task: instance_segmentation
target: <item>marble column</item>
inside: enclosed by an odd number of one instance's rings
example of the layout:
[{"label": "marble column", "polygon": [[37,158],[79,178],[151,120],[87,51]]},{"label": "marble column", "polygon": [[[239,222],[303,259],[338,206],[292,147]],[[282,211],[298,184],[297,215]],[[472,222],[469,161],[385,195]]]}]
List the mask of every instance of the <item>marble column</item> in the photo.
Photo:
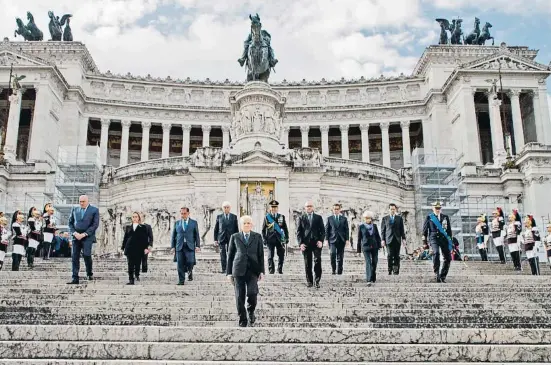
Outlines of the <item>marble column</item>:
[{"label": "marble column", "polygon": [[[474,99],[477,90],[470,87],[467,87],[462,90],[464,112],[463,125],[462,129],[464,133],[463,142],[464,162],[474,163],[478,165],[482,163],[481,154],[480,141],[478,123]],[[454,123],[459,123],[462,121],[458,118]]]},{"label": "marble column", "polygon": [[325,125],[320,127],[321,137],[322,155],[328,157],[329,155],[329,149],[328,134],[330,127]]},{"label": "marble column", "polygon": [[101,121],[101,125],[100,146],[101,164],[103,165],[107,165],[108,147],[108,133],[111,120],[106,118],[102,118]]},{"label": "marble column", "polygon": [[433,147],[432,141],[431,124],[431,120],[429,117],[422,119],[422,123],[423,145],[423,149],[425,154],[429,153],[432,151]]},{"label": "marble column", "polygon": [[380,125],[381,130],[382,134],[382,154],[383,166],[387,167],[391,167],[390,151],[389,132],[389,122],[381,122]]},{"label": "marble column", "polygon": [[203,125],[202,128],[203,135],[202,139],[202,143],[203,147],[207,147],[210,146],[210,136],[211,126],[209,125]]},{"label": "marble column", "polygon": [[5,159],[10,162],[14,162],[16,159],[16,152],[19,129],[20,115],[21,111],[23,88],[16,93],[17,94],[12,94],[9,98],[10,102],[10,106],[7,127],[6,133],[5,144],[3,150]]},{"label": "marble column", "polygon": [[142,127],[142,134],[141,157],[141,161],[145,161],[149,160],[149,154],[150,134],[151,122],[147,121],[141,123]]},{"label": "marble column", "polygon": [[410,121],[402,121],[400,122],[402,133],[403,156],[403,166],[406,167],[411,167],[411,155],[410,132]]},{"label": "marble column", "polygon": [[190,133],[192,126],[190,125],[182,125],[183,134],[182,149],[182,156],[185,157],[189,156],[190,150]]},{"label": "marble column", "polygon": [[[49,85],[39,85],[35,87],[36,94],[34,112],[32,118],[29,142],[29,147],[28,160],[44,160],[45,158],[44,153],[47,148],[46,137],[49,132],[57,133],[57,131],[52,127],[53,121],[50,115],[50,108],[51,102],[50,98],[54,97],[50,90]],[[52,146],[52,148],[57,148],[57,146]]]},{"label": "marble column", "polygon": [[497,94],[493,93],[488,93],[489,113],[492,138],[493,156],[494,164],[499,165],[505,160],[506,155],[504,141],[504,136],[503,132],[500,108],[501,106],[501,100],[497,99]]},{"label": "marble column", "polygon": [[163,123],[162,126],[163,131],[162,146],[162,154],[161,158],[168,158],[170,154],[170,138],[171,124],[169,123]]},{"label": "marble column", "polygon": [[282,129],[281,139],[282,144],[284,144],[286,148],[289,148],[289,135],[290,127],[288,126],[283,126]]},{"label": "marble column", "polygon": [[225,150],[229,148],[230,142],[230,127],[228,126],[222,126],[223,141],[222,148]]},{"label": "marble column", "polygon": [[524,146],[524,133],[523,126],[522,117],[519,99],[521,91],[519,90],[510,90],[509,95],[511,102],[511,107],[513,123],[514,135],[516,152],[518,155]]},{"label": "marble column", "polygon": [[78,146],[86,146],[87,144],[87,140],[89,121],[89,117],[82,115],[79,114],[78,123],[79,121],[78,136]]},{"label": "marble column", "polygon": [[339,127],[341,134],[341,152],[342,150],[341,158],[349,160],[347,159],[351,158],[349,156],[349,139],[348,137],[349,125],[340,125]]},{"label": "marble column", "polygon": [[551,144],[551,123],[549,111],[549,107],[547,97],[545,80],[539,80],[540,84],[540,87],[534,91],[534,113],[536,117],[536,122],[538,127],[536,129],[540,135],[542,136],[538,135],[538,142],[546,144]]},{"label": "marble column", "polygon": [[119,167],[124,166],[128,164],[129,141],[129,130],[131,125],[131,121],[129,120],[122,120],[121,123],[122,127],[121,140],[120,154]]},{"label": "marble column", "polygon": [[301,147],[304,148],[308,147],[308,142],[309,126],[307,125],[304,125],[300,126],[301,135],[301,139],[302,143],[301,142]]},{"label": "marble column", "polygon": [[360,125],[361,135],[362,160],[364,162],[370,162],[369,140],[369,124],[362,124]]}]

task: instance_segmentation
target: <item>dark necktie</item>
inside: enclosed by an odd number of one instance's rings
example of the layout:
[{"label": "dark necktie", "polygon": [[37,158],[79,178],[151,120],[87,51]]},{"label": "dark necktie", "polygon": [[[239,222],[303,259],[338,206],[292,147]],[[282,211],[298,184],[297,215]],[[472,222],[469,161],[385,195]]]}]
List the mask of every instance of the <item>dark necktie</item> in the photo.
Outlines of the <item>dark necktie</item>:
[{"label": "dark necktie", "polygon": [[312,224],[312,214],[310,214],[309,213],[308,218],[310,225]]},{"label": "dark necktie", "polygon": [[187,230],[188,223],[186,219],[184,222],[183,228],[184,226],[184,231]]},{"label": "dark necktie", "polygon": [[337,215],[335,215],[335,219],[338,224],[339,221],[339,216]]},{"label": "dark necktie", "polygon": [[393,224],[394,222],[394,218],[393,214],[390,218],[390,223]]},{"label": "dark necktie", "polygon": [[227,220],[229,219],[227,213],[225,216],[226,221]]},{"label": "dark necktie", "polygon": [[245,242],[245,243],[248,247],[249,234],[247,232],[244,236]]},{"label": "dark necktie", "polygon": [[84,208],[80,208],[80,220],[82,220],[84,216],[85,209]]}]

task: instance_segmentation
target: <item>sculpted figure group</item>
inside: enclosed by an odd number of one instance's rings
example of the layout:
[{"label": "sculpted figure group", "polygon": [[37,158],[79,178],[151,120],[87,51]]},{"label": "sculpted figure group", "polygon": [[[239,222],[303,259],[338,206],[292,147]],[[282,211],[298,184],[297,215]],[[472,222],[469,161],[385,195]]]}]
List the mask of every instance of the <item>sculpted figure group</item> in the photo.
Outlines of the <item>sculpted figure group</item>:
[{"label": "sculpted figure group", "polygon": [[[53,11],[49,11],[48,16],[50,20],[48,26],[51,37],[50,41],[59,41],[63,40],[68,42],[73,41],[73,37],[70,22],[71,14],[66,14],[61,17],[61,19],[55,15]],[[43,32],[35,25],[34,17],[31,12],[27,12],[27,18],[28,22],[26,26],[20,18],[16,18],[17,28],[14,33],[14,37],[22,36],[25,41],[43,41]]]}]

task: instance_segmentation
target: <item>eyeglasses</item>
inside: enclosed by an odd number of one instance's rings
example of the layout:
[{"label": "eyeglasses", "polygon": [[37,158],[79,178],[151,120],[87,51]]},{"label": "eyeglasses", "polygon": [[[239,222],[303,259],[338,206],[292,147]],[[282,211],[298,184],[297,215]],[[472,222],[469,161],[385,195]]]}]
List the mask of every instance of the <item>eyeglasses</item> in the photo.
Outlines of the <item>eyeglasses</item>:
[{"label": "eyeglasses", "polygon": [[313,205],[307,205],[304,207],[313,207]]}]

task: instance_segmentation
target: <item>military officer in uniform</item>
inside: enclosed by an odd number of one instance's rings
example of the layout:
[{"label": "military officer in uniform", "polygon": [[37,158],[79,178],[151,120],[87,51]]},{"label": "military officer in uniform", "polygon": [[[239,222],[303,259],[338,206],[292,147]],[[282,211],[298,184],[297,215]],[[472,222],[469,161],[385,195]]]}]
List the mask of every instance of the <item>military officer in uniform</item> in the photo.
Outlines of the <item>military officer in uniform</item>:
[{"label": "military officer in uniform", "polygon": [[[451,253],[453,245],[452,240],[452,234],[450,218],[446,215],[441,213],[441,206],[440,202],[435,202],[433,205],[433,212],[428,215],[425,220],[423,226],[423,234],[422,239],[424,244],[428,241],[433,251],[433,269],[436,276],[436,281],[440,283],[445,283],[446,277],[448,273],[451,261]],[[440,271],[440,251],[442,251],[443,261],[442,269]]]},{"label": "military officer in uniform", "polygon": [[283,274],[283,266],[285,255],[285,245],[288,243],[289,237],[288,229],[284,215],[278,213],[279,202],[275,200],[269,201],[270,211],[266,216],[263,223],[262,231],[262,235],[264,243],[268,248],[268,268],[270,274],[274,274],[275,270],[274,259],[274,251],[277,251],[278,259],[278,266],[277,270],[278,274]]}]

